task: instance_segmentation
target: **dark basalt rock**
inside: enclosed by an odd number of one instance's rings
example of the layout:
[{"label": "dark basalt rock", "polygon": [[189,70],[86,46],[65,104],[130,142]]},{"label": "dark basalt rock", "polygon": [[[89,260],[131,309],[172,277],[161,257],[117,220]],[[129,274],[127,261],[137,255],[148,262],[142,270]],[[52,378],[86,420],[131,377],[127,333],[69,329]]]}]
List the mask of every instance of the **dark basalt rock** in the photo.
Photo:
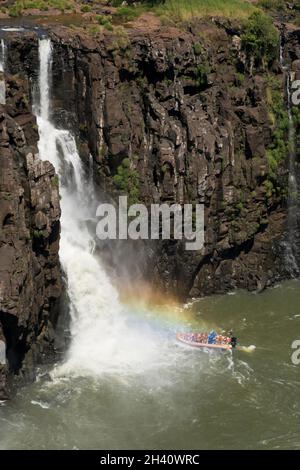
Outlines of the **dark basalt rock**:
[{"label": "dark basalt rock", "polygon": [[[227,21],[199,21],[186,32],[175,28],[163,27],[149,17],[147,21],[139,21],[126,31],[104,32],[100,38],[94,38],[79,30],[75,31],[64,27],[53,27],[49,33],[53,42],[53,105],[57,124],[75,130],[81,156],[88,164],[89,154],[93,157],[94,173],[102,191],[117,195],[113,177],[124,158],[129,158],[133,169],[138,172],[140,179],[139,199],[147,204],[154,202],[182,203],[203,203],[205,207],[206,233],[205,249],[200,252],[186,252],[181,242],[167,241],[139,244],[139,253],[128,243],[117,245],[121,257],[110,254],[109,246],[98,245],[108,264],[115,264],[115,271],[120,274],[134,271],[128,253],[135,253],[139,266],[136,272],[161,290],[181,298],[227,291],[237,287],[258,290],[289,274],[283,270],[281,243],[286,226],[286,202],[280,191],[268,196],[266,185],[269,169],[266,151],[272,140],[274,125],[270,118],[268,103],[268,80],[264,69],[254,69],[251,74],[241,47],[240,27]],[[18,34],[9,39],[9,49],[14,71],[22,70],[21,57],[30,57],[32,66],[26,61],[26,73],[33,77],[37,74],[37,37],[27,32],[28,38]],[[297,26],[279,25],[283,30],[286,53],[297,67],[299,39]],[[283,162],[277,169],[279,186],[287,188],[287,162]],[[285,88],[285,76],[279,62],[275,62],[272,69]]]},{"label": "dark basalt rock", "polygon": [[[54,44],[54,81],[58,106],[69,110],[73,120],[78,119],[77,132],[82,145],[82,157],[92,154],[97,181],[105,191],[116,192],[113,177],[123,159],[128,157],[140,176],[140,200],[148,204],[153,202],[184,203],[204,203],[206,224],[205,249],[200,252],[186,252],[181,242],[157,242],[141,244],[143,253],[141,268],[144,276],[164,292],[183,298],[226,291],[236,288],[258,290],[284,275],[276,247],[284,233],[286,213],[285,203],[280,194],[267,198],[265,184],[269,171],[266,150],[271,141],[273,125],[270,120],[267,99],[267,77],[263,70],[256,70],[250,75],[242,50],[239,30],[222,24],[199,22],[188,33],[172,28],[132,28],[122,37],[107,33],[99,40],[89,38],[79,33],[73,36],[59,27],[51,33]],[[278,179],[283,186],[287,186],[285,163],[278,170]],[[65,79],[63,87],[68,90],[68,100],[64,99],[61,89],[62,75]],[[277,74],[284,87],[284,74],[277,64]],[[106,254],[109,264],[113,263],[114,257]],[[123,271],[117,264],[115,272]],[[126,264],[126,256],[121,260]]]}]

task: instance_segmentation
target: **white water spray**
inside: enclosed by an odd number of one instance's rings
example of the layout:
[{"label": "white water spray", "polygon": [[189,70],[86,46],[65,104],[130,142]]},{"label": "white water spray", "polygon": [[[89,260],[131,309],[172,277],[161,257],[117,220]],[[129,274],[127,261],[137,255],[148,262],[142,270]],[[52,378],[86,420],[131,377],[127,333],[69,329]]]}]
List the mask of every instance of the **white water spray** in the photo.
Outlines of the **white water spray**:
[{"label": "white water spray", "polygon": [[295,254],[297,248],[298,224],[299,196],[296,169],[296,133],[292,110],[291,85],[291,73],[289,67],[285,64],[283,43],[281,40],[280,49],[280,62],[287,75],[286,84],[287,106],[288,111],[289,127],[288,140],[289,138],[289,160],[288,199],[288,215],[287,219],[288,229],[288,236],[285,245],[285,256],[286,258],[285,263],[289,272],[290,272],[293,277],[299,276],[300,271]]},{"label": "white water spray", "polygon": [[0,42],[0,72],[4,72],[5,64],[5,43],[3,37]]},{"label": "white water spray", "polygon": [[40,70],[39,74],[40,100],[37,113],[37,119],[40,137],[39,144],[39,151],[42,159],[51,161],[60,177],[61,210],[62,208],[61,225],[60,260],[67,277],[67,288],[70,301],[72,340],[66,361],[54,370],[53,375],[73,374],[78,375],[100,375],[104,373],[126,373],[139,372],[150,367],[157,366],[162,360],[157,338],[144,323],[142,327],[130,324],[130,319],[120,302],[116,291],[102,267],[91,251],[94,244],[84,221],[90,217],[86,195],[90,196],[91,192],[85,187],[92,182],[85,181],[85,176],[74,138],[69,131],[56,129],[50,119],[50,85],[52,52],[50,39],[41,39],[39,43],[39,52]]},{"label": "white water spray", "polygon": [[6,89],[5,82],[3,74],[5,69],[5,43],[3,37],[0,42],[0,104],[5,105],[6,101]]}]

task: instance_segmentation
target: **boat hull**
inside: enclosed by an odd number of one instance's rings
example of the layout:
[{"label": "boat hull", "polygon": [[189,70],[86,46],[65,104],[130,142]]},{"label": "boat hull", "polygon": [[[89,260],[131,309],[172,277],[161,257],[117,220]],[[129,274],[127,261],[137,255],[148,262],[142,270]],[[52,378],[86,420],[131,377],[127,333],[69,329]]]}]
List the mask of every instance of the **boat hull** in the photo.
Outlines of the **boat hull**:
[{"label": "boat hull", "polygon": [[229,344],[213,344],[197,342],[188,340],[185,335],[186,334],[178,333],[176,335],[177,340],[183,343],[192,347],[203,349],[209,348],[207,349],[227,350],[232,350],[232,346]]}]

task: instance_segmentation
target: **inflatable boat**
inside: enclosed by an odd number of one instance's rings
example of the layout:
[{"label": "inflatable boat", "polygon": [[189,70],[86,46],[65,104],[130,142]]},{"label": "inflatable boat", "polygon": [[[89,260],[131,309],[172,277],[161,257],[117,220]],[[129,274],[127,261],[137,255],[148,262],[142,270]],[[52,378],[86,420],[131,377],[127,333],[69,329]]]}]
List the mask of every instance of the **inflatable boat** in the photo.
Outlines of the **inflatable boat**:
[{"label": "inflatable boat", "polygon": [[230,338],[222,337],[222,342],[218,340],[218,336],[214,343],[208,342],[209,335],[205,334],[183,333],[177,333],[176,336],[177,340],[183,343],[192,347],[200,348],[204,349],[205,348],[223,350],[232,350],[232,345],[230,342]]}]

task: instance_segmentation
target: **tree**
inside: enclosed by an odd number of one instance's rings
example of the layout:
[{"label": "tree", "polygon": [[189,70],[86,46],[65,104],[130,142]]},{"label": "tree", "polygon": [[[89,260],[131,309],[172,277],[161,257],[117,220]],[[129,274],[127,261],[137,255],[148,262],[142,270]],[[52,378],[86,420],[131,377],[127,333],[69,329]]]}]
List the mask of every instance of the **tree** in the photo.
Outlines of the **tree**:
[{"label": "tree", "polygon": [[249,58],[253,60],[257,63],[261,63],[264,67],[271,62],[278,56],[280,40],[279,32],[273,24],[271,18],[260,12],[254,12],[249,18],[244,32],[242,36],[242,46]]}]

